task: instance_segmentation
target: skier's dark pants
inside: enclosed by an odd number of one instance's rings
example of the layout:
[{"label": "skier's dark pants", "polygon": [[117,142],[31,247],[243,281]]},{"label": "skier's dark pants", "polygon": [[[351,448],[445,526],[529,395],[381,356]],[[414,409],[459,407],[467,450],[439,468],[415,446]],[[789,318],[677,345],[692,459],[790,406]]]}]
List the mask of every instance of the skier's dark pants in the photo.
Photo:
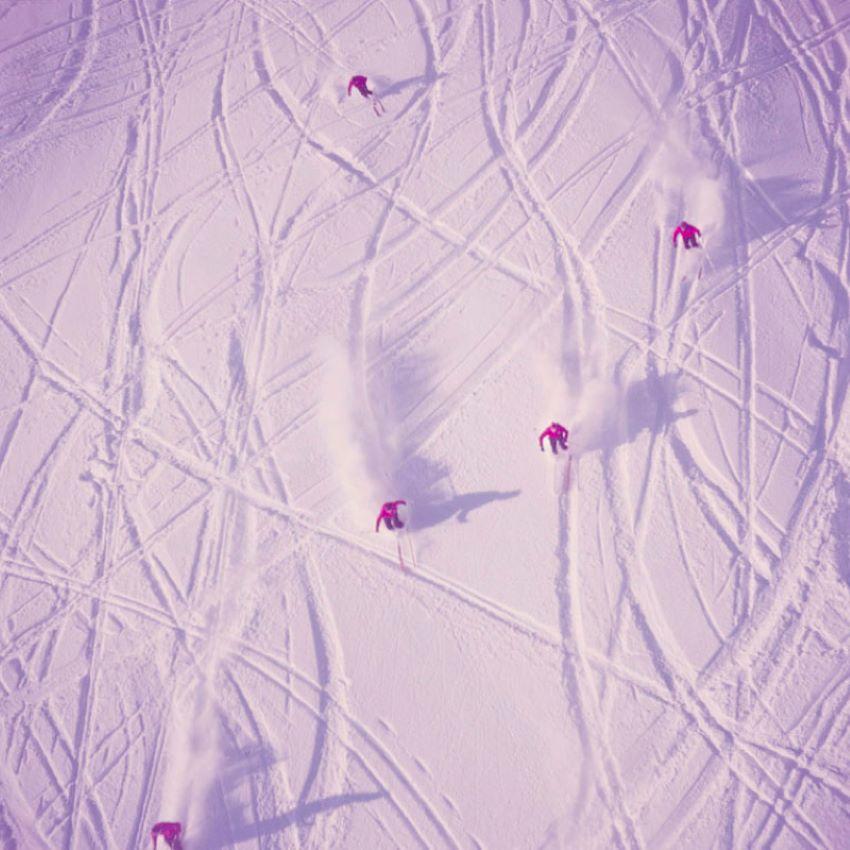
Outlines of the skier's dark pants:
[{"label": "skier's dark pants", "polygon": [[684,237],[684,245],[686,249],[690,248],[694,248],[698,247],[696,236]]},{"label": "skier's dark pants", "polygon": [[565,450],[567,449],[567,444],[566,440],[562,439],[558,440],[557,438],[551,436],[547,439],[549,439],[552,450],[554,454],[558,454],[558,446]]},{"label": "skier's dark pants", "polygon": [[404,526],[403,522],[399,518],[389,517],[384,517],[384,521],[386,526],[389,530],[393,530],[399,528],[403,528]]}]

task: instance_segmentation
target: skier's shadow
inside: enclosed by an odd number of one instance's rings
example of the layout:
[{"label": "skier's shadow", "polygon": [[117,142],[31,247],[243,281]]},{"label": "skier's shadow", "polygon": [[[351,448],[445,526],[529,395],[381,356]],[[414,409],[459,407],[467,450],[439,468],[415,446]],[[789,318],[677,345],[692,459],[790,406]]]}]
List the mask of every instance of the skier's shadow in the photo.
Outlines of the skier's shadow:
[{"label": "skier's shadow", "polygon": [[369,78],[374,82],[374,86],[376,94],[383,98],[400,93],[412,88],[425,87],[431,85],[439,79],[449,76],[446,72],[438,72],[440,73],[427,74],[411,77],[400,80],[391,80],[391,78],[380,75],[374,75]]},{"label": "skier's shadow", "polygon": [[520,490],[504,491],[490,490],[451,495],[447,494],[448,467],[418,456],[408,460],[396,476],[396,491],[405,493],[411,504],[410,528],[414,531],[432,527],[454,518],[461,523],[467,522],[470,513],[493,502],[514,498],[520,494]]},{"label": "skier's shadow", "polygon": [[[235,803],[228,805],[229,798],[237,796],[241,798],[245,783],[250,782],[253,775],[267,773],[275,764],[278,758],[271,749],[262,745],[253,745],[236,752],[232,752],[221,767],[218,785],[221,807],[213,816],[199,836],[204,848],[215,850],[272,835],[293,828],[297,829],[310,828],[318,817],[328,814],[336,809],[370,802],[386,796],[386,791],[369,791],[345,793],[312,799],[307,799],[311,789],[309,784],[304,786],[300,799],[288,810],[264,820],[252,820],[248,812]],[[323,731],[320,737],[324,739],[326,723],[322,720],[319,724]],[[227,810],[240,812],[235,817],[224,815]]]},{"label": "skier's shadow", "polygon": [[386,796],[385,791],[366,792],[341,794],[301,803],[290,810],[275,817],[251,823],[237,824],[231,827],[229,837],[222,836],[223,841],[214,845],[215,850],[236,843],[253,840],[295,827],[311,827],[317,817],[341,807],[370,802]]},{"label": "skier's shadow", "polygon": [[[813,184],[793,176],[778,176],[754,180],[753,185],[743,193],[744,209],[739,231],[733,228],[734,219],[716,224],[715,228],[707,227],[705,233],[705,257],[709,270],[728,272],[739,267],[744,260],[743,252],[756,246],[788,227],[789,223],[802,224],[808,229],[821,230],[839,226],[838,213],[822,209],[823,199]],[[700,227],[700,222],[694,218],[694,223]]]},{"label": "skier's shadow", "polygon": [[412,530],[422,529],[432,527],[455,517],[457,521],[463,523],[467,522],[469,513],[492,502],[514,498],[520,494],[521,490],[503,491],[488,490],[462,494],[443,500],[430,499],[426,497],[422,500],[416,499],[414,512],[410,524]]},{"label": "skier's shadow", "polygon": [[571,452],[579,455],[601,450],[611,450],[620,445],[631,443],[643,432],[660,433],[672,423],[698,413],[697,407],[677,412],[673,407],[684,392],[679,374],[652,375],[623,387],[615,386],[595,401],[593,414],[586,423],[582,422],[573,432]]},{"label": "skier's shadow", "polygon": [[[454,518],[461,523],[468,522],[469,514],[493,502],[514,498],[520,494],[520,490],[505,491],[489,490],[457,494],[449,481],[449,467],[419,454],[415,441],[403,442],[388,455],[404,459],[387,478],[387,492],[392,493],[392,498],[404,498],[408,504],[407,509],[401,508],[402,517],[406,516],[408,529],[415,531],[433,527]],[[375,375],[374,382],[383,388],[383,392],[373,399],[373,407],[381,421],[402,422],[419,403],[431,392],[439,373],[437,357],[413,356],[397,356],[387,361],[383,372]],[[374,466],[379,467],[382,461],[375,453]]]}]

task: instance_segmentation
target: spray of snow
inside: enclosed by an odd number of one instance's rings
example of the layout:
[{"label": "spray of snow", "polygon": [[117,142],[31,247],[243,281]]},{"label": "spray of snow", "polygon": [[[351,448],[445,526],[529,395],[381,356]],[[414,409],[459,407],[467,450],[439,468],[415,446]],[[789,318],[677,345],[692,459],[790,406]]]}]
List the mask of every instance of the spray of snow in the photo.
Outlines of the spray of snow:
[{"label": "spray of snow", "polygon": [[391,488],[391,475],[397,455],[397,447],[391,437],[394,428],[379,429],[372,411],[365,382],[354,372],[347,351],[334,341],[326,340],[321,345],[321,355],[325,365],[320,407],[320,414],[326,446],[334,462],[351,516],[358,526],[368,527],[380,505],[388,498],[387,494]]},{"label": "spray of snow", "polygon": [[[562,423],[570,432],[570,445],[574,452],[587,442],[587,434],[597,434],[601,426],[608,430],[617,423],[608,422],[618,409],[617,402],[618,388],[607,375],[608,371],[605,366],[607,353],[600,334],[582,365],[581,378],[569,368],[569,357],[552,346],[539,348],[533,362],[537,383],[545,389],[540,417],[541,429],[552,421]],[[555,340],[560,346],[562,341]]]},{"label": "spray of snow", "polygon": [[679,122],[672,122],[666,125],[658,143],[658,150],[651,168],[651,173],[660,191],[659,197],[665,211],[672,219],[666,223],[674,226],[683,218],[695,225],[702,231],[704,239],[713,232],[718,232],[724,220],[724,197],[721,180],[711,174],[711,164],[706,156],[702,156],[689,145],[687,131]]},{"label": "spray of snow", "polygon": [[540,413],[541,428],[553,421],[561,423],[571,429],[570,424],[574,419],[580,396],[579,388],[572,382],[568,380],[556,354],[552,351],[541,347],[533,358],[533,368],[537,383],[544,388],[543,404]]},{"label": "spray of snow", "polygon": [[538,348],[533,358],[533,368],[537,386],[543,387],[538,423],[541,430],[553,420],[562,424],[570,430],[570,449],[574,456],[610,449],[633,440],[646,431],[659,428],[692,415],[699,405],[699,399],[680,373],[631,376],[628,372],[615,377],[608,362],[604,340],[597,341],[582,368],[580,377],[570,366],[570,353],[556,350],[556,340],[553,336],[548,344]]},{"label": "spray of snow", "polygon": [[156,819],[180,821],[188,838],[184,843],[187,850],[209,846],[217,831],[215,818],[210,818],[210,813],[215,811],[214,796],[223,761],[221,750],[218,718],[209,677],[204,675],[199,682],[194,676],[188,687],[178,691],[172,711],[172,719],[167,745],[167,757],[162,786],[161,806]]},{"label": "spray of snow", "polygon": [[598,444],[601,435],[616,435],[622,432],[625,428],[621,389],[614,381],[596,377],[585,384],[577,404],[570,439],[571,449],[574,454],[580,454]]},{"label": "spray of snow", "polygon": [[232,636],[241,634],[249,623],[260,575],[255,563],[257,549],[256,516],[243,502],[237,502],[232,509],[226,553],[211,565],[211,577],[208,586],[215,596],[206,613],[206,626],[199,643],[192,647],[194,664],[178,677],[171,711],[161,803],[156,820],[179,820],[184,826],[186,850],[199,850],[209,847],[227,831],[229,824],[216,812],[225,812],[221,804],[221,779],[229,767],[224,745],[220,696],[226,684],[221,675],[228,662]]}]

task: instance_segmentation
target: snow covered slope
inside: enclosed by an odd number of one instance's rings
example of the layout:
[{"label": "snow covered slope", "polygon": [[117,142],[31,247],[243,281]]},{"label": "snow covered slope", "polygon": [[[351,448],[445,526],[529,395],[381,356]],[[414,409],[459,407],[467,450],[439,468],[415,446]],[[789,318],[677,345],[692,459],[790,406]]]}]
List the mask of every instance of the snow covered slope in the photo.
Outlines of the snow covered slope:
[{"label": "snow covered slope", "polygon": [[[839,0],[479,0],[0,0],[0,845],[11,850],[143,849],[155,820],[182,820],[187,850],[368,848],[805,849],[850,848],[850,299],[850,75],[850,3]],[[572,430],[569,467],[538,451],[537,434],[554,419]],[[402,537],[373,531],[381,501],[407,499],[410,521]],[[704,247],[687,252],[670,237],[682,217],[701,228]],[[354,73],[366,74],[387,114],[345,86]]]}]

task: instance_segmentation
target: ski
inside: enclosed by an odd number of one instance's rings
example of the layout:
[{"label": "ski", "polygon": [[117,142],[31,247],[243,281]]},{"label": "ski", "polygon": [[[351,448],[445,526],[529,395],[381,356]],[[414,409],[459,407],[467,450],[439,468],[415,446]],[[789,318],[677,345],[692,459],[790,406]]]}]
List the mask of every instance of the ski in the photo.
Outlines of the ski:
[{"label": "ski", "polygon": [[[397,551],[400,568],[406,572],[414,571],[417,569],[415,551],[410,535],[406,531],[399,534],[396,540],[397,544]],[[406,548],[402,541],[406,541]]]},{"label": "ski", "polygon": [[408,546],[412,568],[415,572],[418,569],[416,560],[415,551],[413,544],[412,537],[409,532],[405,532],[405,537]]},{"label": "ski", "polygon": [[569,455],[561,457],[557,457],[553,469],[552,486],[553,494],[557,496],[565,492],[569,488],[571,459]]}]

